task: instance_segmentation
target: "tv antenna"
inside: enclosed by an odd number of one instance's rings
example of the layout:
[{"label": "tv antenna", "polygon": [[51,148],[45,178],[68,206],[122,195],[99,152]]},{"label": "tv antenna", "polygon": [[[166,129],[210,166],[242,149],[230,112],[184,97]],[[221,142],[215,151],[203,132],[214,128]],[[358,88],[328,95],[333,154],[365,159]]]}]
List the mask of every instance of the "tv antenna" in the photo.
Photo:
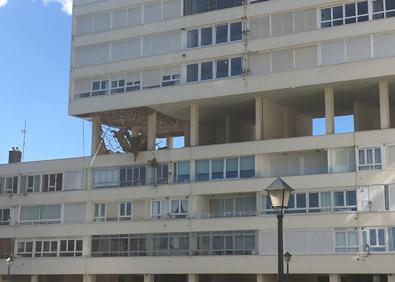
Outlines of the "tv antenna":
[{"label": "tv antenna", "polygon": [[27,129],[27,122],[25,119],[24,124],[24,128],[21,132],[23,136],[22,152],[22,161],[24,160],[25,152],[26,139]]}]

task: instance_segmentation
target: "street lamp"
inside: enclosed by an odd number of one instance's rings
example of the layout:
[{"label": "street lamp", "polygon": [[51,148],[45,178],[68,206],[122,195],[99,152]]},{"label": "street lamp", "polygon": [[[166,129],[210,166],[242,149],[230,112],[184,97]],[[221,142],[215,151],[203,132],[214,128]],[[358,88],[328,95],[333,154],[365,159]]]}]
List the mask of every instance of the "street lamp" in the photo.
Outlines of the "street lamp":
[{"label": "street lamp", "polygon": [[15,259],[14,256],[11,255],[11,256],[6,259],[6,261],[8,268],[7,276],[7,280],[10,282],[11,280],[10,281],[11,275],[10,277],[11,266],[13,263]]},{"label": "street lamp", "polygon": [[284,260],[286,264],[286,281],[288,282],[289,280],[289,264],[291,260],[292,256],[289,252],[286,252],[284,255]]},{"label": "street lamp", "polygon": [[283,247],[283,218],[285,209],[287,209],[291,193],[293,190],[287,183],[280,178],[277,178],[273,183],[268,186],[265,190],[268,194],[273,210],[277,217],[278,227],[278,277],[277,282],[284,282],[284,270]]}]

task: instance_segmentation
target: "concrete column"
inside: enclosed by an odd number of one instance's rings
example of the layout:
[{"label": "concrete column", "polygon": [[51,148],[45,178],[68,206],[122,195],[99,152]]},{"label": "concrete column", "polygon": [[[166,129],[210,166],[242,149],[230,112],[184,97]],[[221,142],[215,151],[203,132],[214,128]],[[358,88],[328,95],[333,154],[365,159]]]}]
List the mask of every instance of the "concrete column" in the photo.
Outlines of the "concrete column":
[{"label": "concrete column", "polygon": [[388,282],[395,282],[395,273],[393,274],[389,274],[388,277]]},{"label": "concrete column", "polygon": [[86,274],[84,274],[83,277],[83,282],[96,282],[96,275]]},{"label": "concrete column", "polygon": [[84,236],[83,239],[83,251],[82,255],[85,257],[90,257],[91,255],[91,236]]},{"label": "concrete column", "polygon": [[389,95],[389,85],[388,81],[383,80],[379,82],[379,90],[380,110],[380,121],[381,129],[385,129],[390,128],[390,116]]},{"label": "concrete column", "polygon": [[260,140],[262,139],[263,127],[263,109],[262,98],[260,97],[256,97],[255,100],[255,140]]},{"label": "concrete column", "polygon": [[225,143],[230,143],[231,137],[231,117],[227,115],[225,118]]},{"label": "concrete column", "polygon": [[326,127],[326,134],[334,134],[334,89],[332,88],[325,88],[324,92],[325,98],[325,109]]},{"label": "concrete column", "polygon": [[329,282],[341,282],[341,276],[338,274],[330,274],[329,277]]},{"label": "concrete column", "polygon": [[199,105],[197,104],[192,104],[190,108],[190,144],[192,147],[195,146],[199,146]]},{"label": "concrete column", "polygon": [[144,282],[154,282],[155,280],[155,275],[153,274],[145,274],[144,277]]},{"label": "concrete column", "polygon": [[31,275],[31,282],[38,282],[39,280],[39,275]]},{"label": "concrete column", "polygon": [[156,134],[157,130],[156,126],[157,122],[157,115],[155,111],[154,113],[148,116],[148,128],[147,145],[147,149],[150,150],[155,150],[156,140]]},{"label": "concrete column", "polygon": [[95,155],[97,150],[100,145],[101,139],[101,124],[98,116],[96,116],[92,118],[92,127],[91,154],[92,156]]},{"label": "concrete column", "polygon": [[170,136],[166,138],[166,145],[168,149],[172,149],[173,147],[173,138],[174,137]]},{"label": "concrete column", "polygon": [[257,282],[276,282],[277,280],[277,279],[276,275],[268,274],[257,274]]},{"label": "concrete column", "polygon": [[188,282],[199,282],[199,275],[197,274],[188,274]]},{"label": "concrete column", "polygon": [[380,275],[373,275],[373,282],[380,282]]},{"label": "concrete column", "polygon": [[184,132],[184,147],[189,147],[190,145],[190,125],[189,123],[185,125]]}]

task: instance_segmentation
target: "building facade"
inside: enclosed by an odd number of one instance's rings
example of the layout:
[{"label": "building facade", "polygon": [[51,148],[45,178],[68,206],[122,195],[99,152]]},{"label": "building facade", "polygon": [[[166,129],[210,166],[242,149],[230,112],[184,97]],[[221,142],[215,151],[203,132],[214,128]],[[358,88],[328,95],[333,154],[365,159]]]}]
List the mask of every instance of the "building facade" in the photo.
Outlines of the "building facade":
[{"label": "building facade", "polygon": [[[395,0],[292,0],[160,0],[79,0],[74,2],[69,114],[92,122],[92,154],[88,157],[0,165],[0,255],[5,258],[13,254],[16,258],[10,268],[12,281],[141,282],[191,282],[276,281],[276,222],[264,190],[277,177],[282,177],[294,190],[285,219],[285,250],[292,254],[289,282],[395,282]],[[353,129],[342,133],[341,123],[344,119],[351,120]],[[0,274],[7,280],[7,264],[0,263]]]}]

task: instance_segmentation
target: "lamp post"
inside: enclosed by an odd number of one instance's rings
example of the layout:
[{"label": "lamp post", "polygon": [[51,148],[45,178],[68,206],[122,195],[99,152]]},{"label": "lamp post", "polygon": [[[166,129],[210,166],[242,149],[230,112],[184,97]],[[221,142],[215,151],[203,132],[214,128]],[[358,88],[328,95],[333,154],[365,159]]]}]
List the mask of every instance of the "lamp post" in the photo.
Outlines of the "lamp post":
[{"label": "lamp post", "polygon": [[11,256],[6,259],[6,261],[8,268],[7,277],[7,281],[9,282],[11,281],[10,277],[11,279],[10,271],[11,273],[11,266],[13,263],[15,259],[14,256],[11,255]]},{"label": "lamp post", "polygon": [[284,282],[284,275],[283,242],[283,218],[285,209],[287,209],[291,193],[293,190],[289,185],[280,178],[277,178],[272,184],[268,186],[265,190],[268,194],[273,210],[277,217],[278,229],[278,277],[277,282]]},{"label": "lamp post", "polygon": [[290,281],[289,280],[289,264],[291,260],[292,256],[289,252],[286,252],[284,255],[284,260],[286,264],[286,282]]}]

